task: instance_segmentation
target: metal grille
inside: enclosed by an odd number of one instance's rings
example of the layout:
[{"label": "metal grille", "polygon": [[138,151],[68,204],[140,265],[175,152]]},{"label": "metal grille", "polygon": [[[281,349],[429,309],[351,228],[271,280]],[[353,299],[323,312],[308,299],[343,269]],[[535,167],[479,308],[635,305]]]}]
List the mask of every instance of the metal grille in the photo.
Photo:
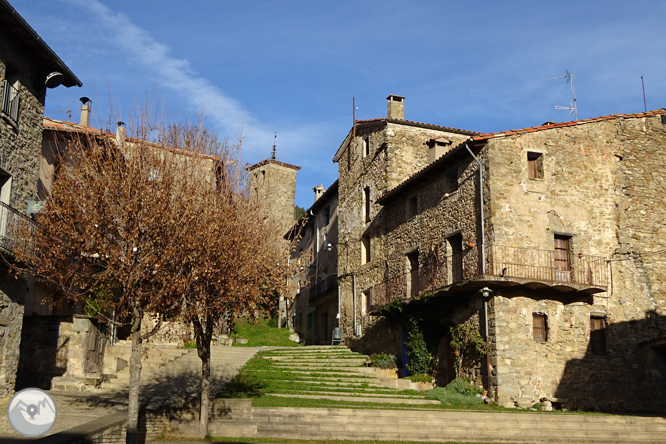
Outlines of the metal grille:
[{"label": "metal grille", "polygon": [[0,247],[12,254],[21,253],[27,255],[31,255],[34,251],[32,236],[37,227],[36,223],[29,218],[3,202],[0,202]]},{"label": "metal grille", "polygon": [[[608,266],[605,258],[569,252],[565,268],[563,264],[563,250],[544,250],[499,246],[487,246],[485,274],[509,279],[514,278],[540,281],[563,282],[601,287],[608,287]],[[444,258],[415,270],[392,277],[368,289],[369,299],[369,309],[373,310],[396,299],[407,299],[431,291],[435,291],[464,280],[484,275],[479,247],[473,247],[466,250]]]},{"label": "metal grille", "polygon": [[18,120],[19,102],[19,97],[18,90],[8,83],[7,79],[3,81],[2,98],[2,112],[8,116],[15,124]]}]

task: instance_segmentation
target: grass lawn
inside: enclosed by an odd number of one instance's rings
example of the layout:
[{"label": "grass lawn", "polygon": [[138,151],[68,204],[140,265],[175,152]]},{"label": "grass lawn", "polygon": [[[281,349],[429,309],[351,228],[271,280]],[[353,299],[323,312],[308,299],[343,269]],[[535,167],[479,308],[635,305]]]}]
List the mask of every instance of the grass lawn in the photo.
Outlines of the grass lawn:
[{"label": "grass lawn", "polygon": [[290,340],[289,337],[291,333],[289,329],[272,327],[268,326],[269,320],[263,319],[250,320],[242,318],[237,320],[234,329],[238,337],[244,338],[249,341],[245,344],[240,344],[234,341],[233,346],[244,347],[272,346],[287,347],[298,347],[299,344]]}]

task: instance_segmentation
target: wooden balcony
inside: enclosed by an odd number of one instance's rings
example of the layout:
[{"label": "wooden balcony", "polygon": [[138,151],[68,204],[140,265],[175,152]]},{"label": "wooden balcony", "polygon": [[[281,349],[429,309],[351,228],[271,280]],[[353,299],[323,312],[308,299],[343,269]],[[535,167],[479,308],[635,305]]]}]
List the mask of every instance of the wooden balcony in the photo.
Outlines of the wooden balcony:
[{"label": "wooden balcony", "polygon": [[496,287],[511,287],[520,286],[530,289],[548,288],[561,293],[593,294],[606,291],[608,284],[608,267],[607,260],[601,257],[570,253],[564,256],[561,251],[556,251],[500,246],[486,246],[485,251],[485,273],[482,265],[483,261],[480,248],[474,247],[407,273],[395,276],[369,289],[369,309],[373,310],[396,299],[408,300],[424,293],[442,293],[473,290],[488,285]]}]

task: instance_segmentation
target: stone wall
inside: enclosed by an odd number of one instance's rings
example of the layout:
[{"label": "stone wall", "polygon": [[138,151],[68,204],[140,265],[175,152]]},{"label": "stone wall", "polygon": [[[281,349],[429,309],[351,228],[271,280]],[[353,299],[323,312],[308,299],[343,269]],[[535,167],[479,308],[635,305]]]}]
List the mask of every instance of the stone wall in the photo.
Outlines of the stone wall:
[{"label": "stone wall", "polygon": [[104,353],[107,342],[107,327],[86,316],[80,315],[73,316],[26,316],[23,320],[23,332],[21,342],[21,353],[19,377],[17,384],[18,388],[37,387],[47,390],[51,388],[52,378],[61,376],[68,377],[85,378],[101,374],[103,370]]},{"label": "stone wall", "polygon": [[[658,198],[666,191],[662,173],[665,161],[666,128],[659,115],[651,117],[615,118],[583,123],[573,127],[557,128],[490,140],[488,146],[490,168],[488,181],[491,217],[489,229],[496,245],[553,250],[554,234],[563,233],[571,236],[572,256],[590,255],[608,259],[607,271],[611,277],[607,291],[590,296],[584,293],[559,294],[542,290],[498,290],[491,305],[491,334],[494,338],[493,383],[497,384],[497,398],[500,404],[526,406],[545,398],[559,398],[574,406],[606,410],[647,408],[645,380],[654,381],[655,374],[641,366],[655,352],[639,344],[662,334],[666,329],[662,316],[665,299],[663,283],[664,263],[659,251],[664,251],[664,209]],[[605,323],[605,353],[594,353],[590,345],[591,317],[600,317]],[[527,152],[540,153],[543,157],[543,179],[528,179]],[[544,342],[535,341],[531,332],[534,313],[546,316],[548,339]]]},{"label": "stone wall", "polygon": [[291,228],[294,222],[294,207],[296,176],[300,167],[271,159],[267,159],[249,167],[249,190],[250,199],[261,207],[264,213],[274,221],[275,235],[279,240]]},{"label": "stone wall", "polygon": [[[341,324],[344,338],[354,338],[359,332],[368,342],[394,348],[392,336],[383,339],[388,331],[382,327],[374,328],[374,317],[368,316],[367,304],[368,290],[378,283],[383,281],[386,275],[387,252],[383,237],[385,220],[388,216],[376,199],[428,164],[428,148],[425,142],[430,139],[445,136],[453,140],[464,140],[468,135],[441,127],[390,120],[359,122],[347,145],[342,147],[339,157],[339,241],[341,245],[338,257],[338,270],[341,299]],[[362,263],[361,257],[363,236],[369,238],[370,248],[370,262]],[[369,215],[365,214],[365,200],[368,193],[370,201]],[[364,347],[361,340],[354,340],[355,347]],[[354,332],[354,317],[356,317],[356,327],[361,329]],[[370,145],[366,153],[365,144]]]},{"label": "stone wall", "polygon": [[[42,138],[42,122],[44,106],[44,93],[35,91],[32,86],[36,80],[29,76],[30,69],[21,70],[18,78],[19,82],[19,115],[17,124],[11,121],[4,113],[0,112],[0,168],[11,176],[11,197],[7,203],[14,208],[22,212],[26,211],[27,205],[26,200],[36,200],[39,165],[39,156]],[[4,42],[0,38],[0,89],[5,78],[7,67],[6,61],[9,57],[13,67],[25,65],[28,61],[23,61],[19,54],[8,55]]]},{"label": "stone wall", "polygon": [[0,268],[0,398],[11,396],[14,391],[19,361],[21,334],[23,314],[23,299],[28,287],[26,279],[15,279],[9,272],[4,264]]}]

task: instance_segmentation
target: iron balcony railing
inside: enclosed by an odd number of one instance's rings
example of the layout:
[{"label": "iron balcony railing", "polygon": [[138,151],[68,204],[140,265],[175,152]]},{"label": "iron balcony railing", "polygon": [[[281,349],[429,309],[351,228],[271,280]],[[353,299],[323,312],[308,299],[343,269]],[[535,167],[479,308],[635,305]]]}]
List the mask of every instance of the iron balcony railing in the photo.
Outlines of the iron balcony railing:
[{"label": "iron balcony railing", "polygon": [[606,258],[601,257],[570,253],[564,256],[561,251],[556,251],[500,246],[486,246],[486,261],[485,274],[481,265],[482,261],[479,248],[474,247],[421,267],[416,270],[390,278],[368,289],[369,305],[371,311],[396,299],[408,299],[425,292],[438,290],[464,280],[483,275],[511,279],[572,283],[600,287],[608,287],[608,270]]},{"label": "iron balcony railing", "polygon": [[33,235],[37,227],[35,222],[25,215],[3,202],[0,202],[0,248],[13,255],[21,254],[26,257],[32,255],[34,251]]},{"label": "iron balcony railing", "polygon": [[337,288],[338,283],[337,278],[338,278],[337,274],[333,274],[328,276],[319,276],[317,280],[314,276],[310,278],[312,283],[308,286],[309,296],[309,302],[311,303],[316,301],[320,299],[329,293],[333,290]]},{"label": "iron balcony railing", "polygon": [[18,120],[19,98],[18,90],[11,85],[6,79],[2,83],[2,112],[8,116],[15,124]]}]

